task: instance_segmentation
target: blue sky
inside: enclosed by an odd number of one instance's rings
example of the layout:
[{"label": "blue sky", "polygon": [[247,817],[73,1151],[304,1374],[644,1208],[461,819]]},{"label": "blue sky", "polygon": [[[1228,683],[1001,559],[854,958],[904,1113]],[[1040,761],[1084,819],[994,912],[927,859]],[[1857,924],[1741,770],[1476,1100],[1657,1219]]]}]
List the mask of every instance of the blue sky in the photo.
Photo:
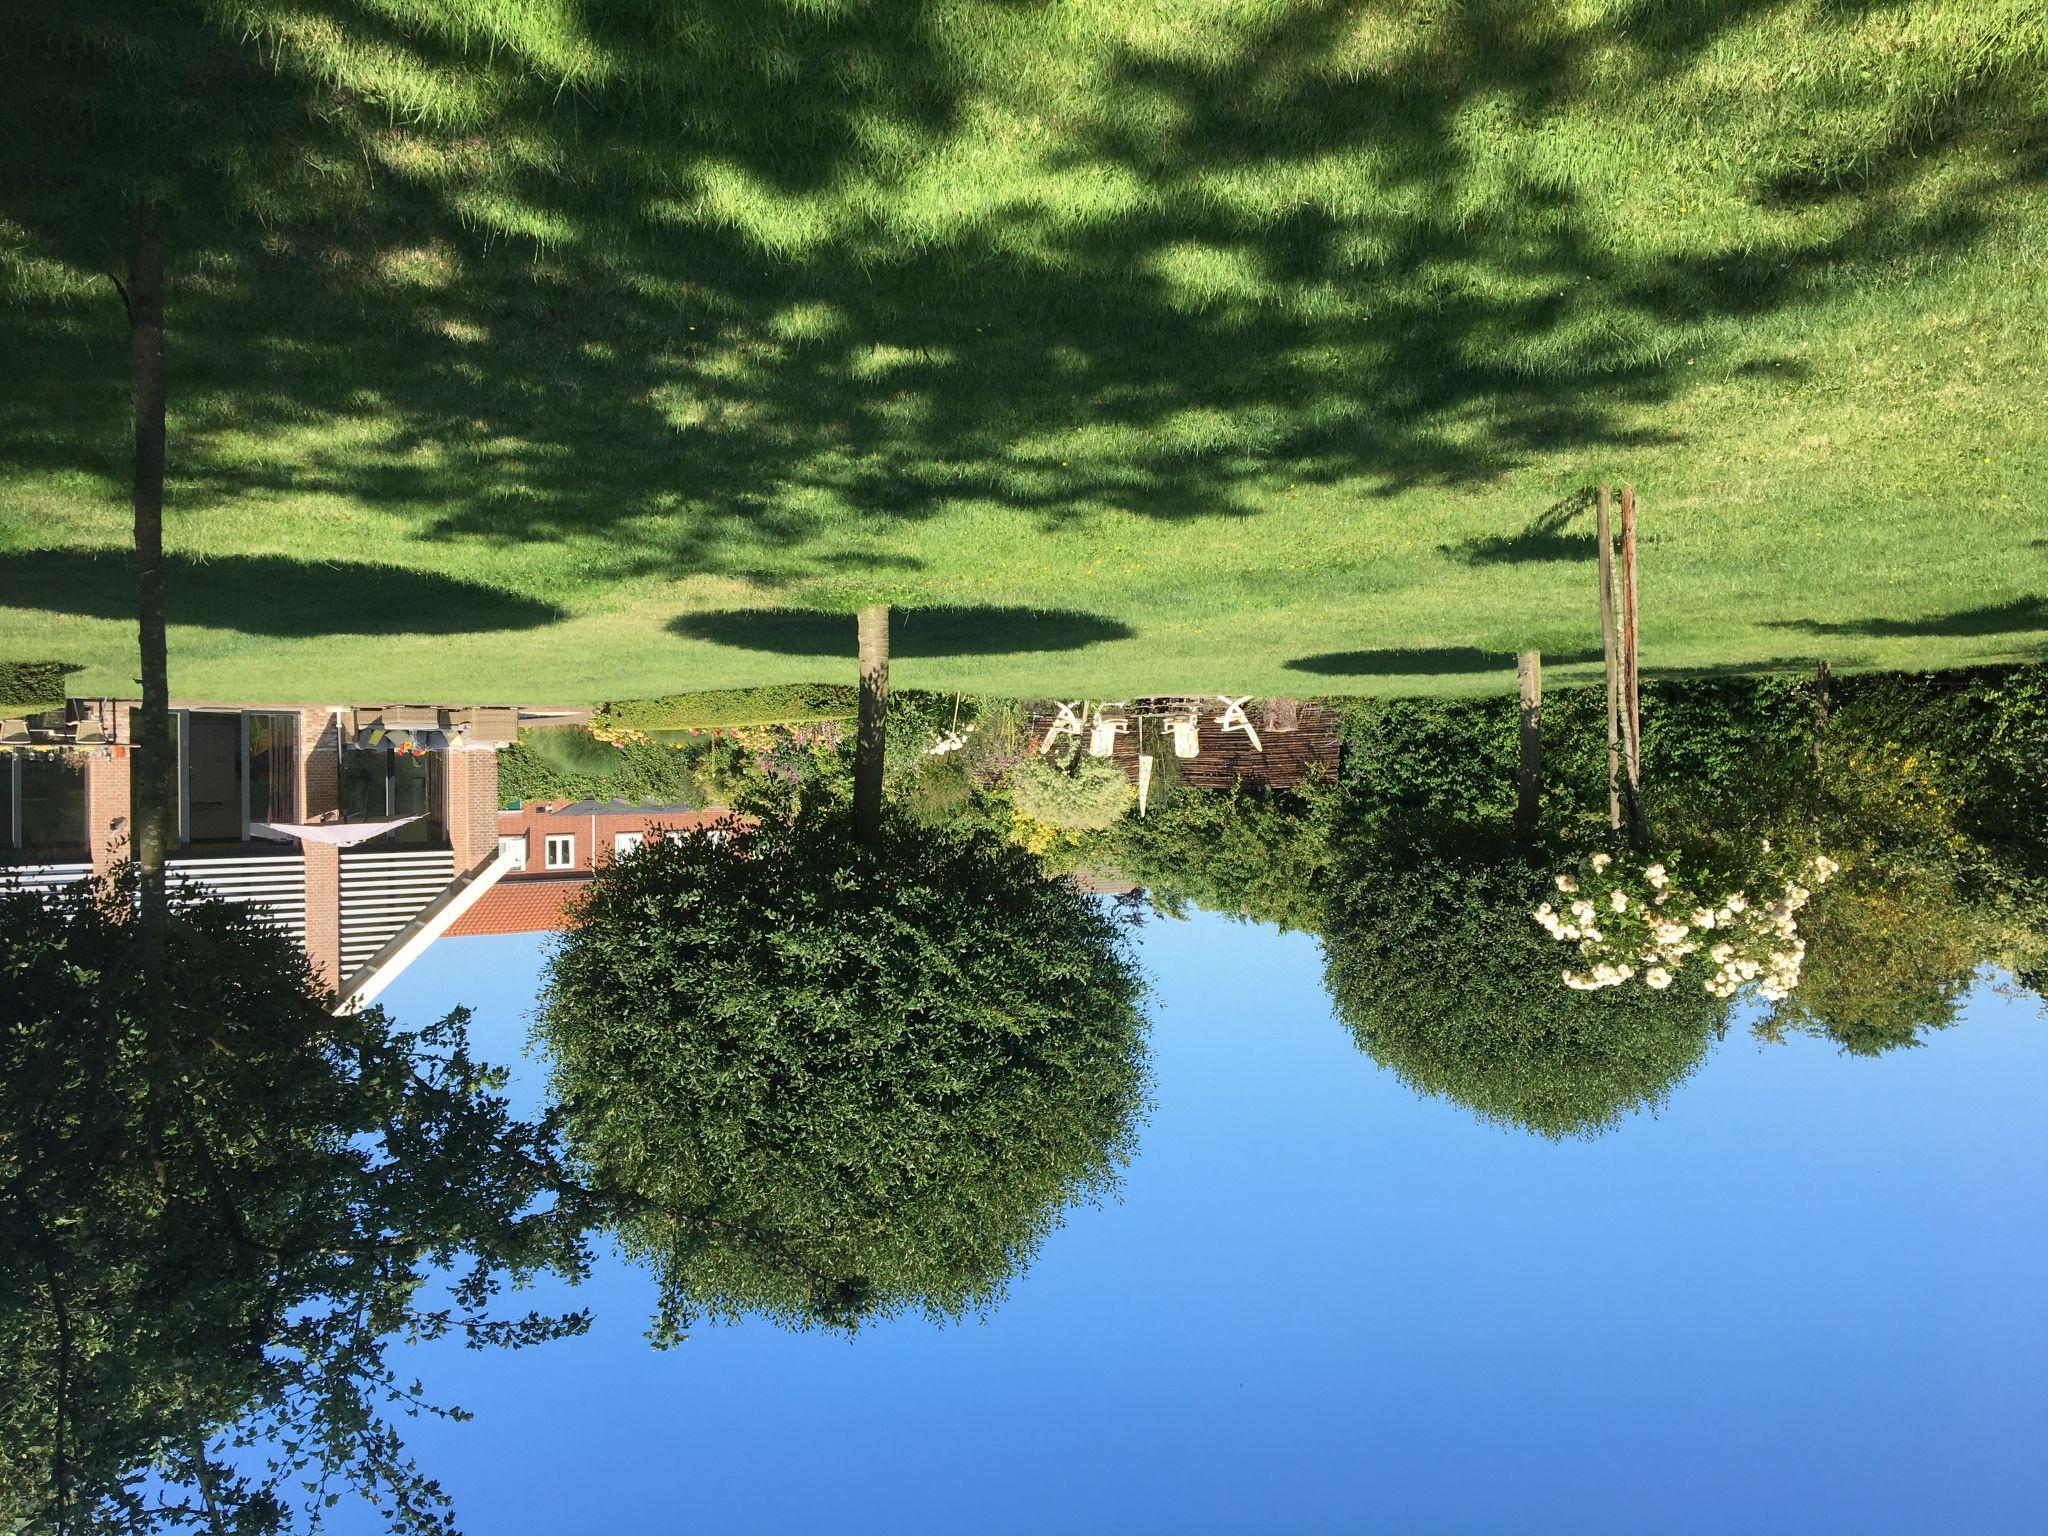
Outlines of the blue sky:
[{"label": "blue sky", "polygon": [[[398,1362],[476,1420],[414,1426],[410,1444],[455,1496],[464,1529],[489,1536],[568,1531],[1592,1531],[2037,1530],[2048,1495],[2048,1118],[2048,1031],[2035,1004],[1978,992],[1965,1022],[1922,1049],[1864,1061],[1809,1040],[1763,1050],[1733,1031],[1665,1109],[1591,1143],[1552,1144],[1481,1125],[1454,1105],[1419,1100],[1357,1051],[1328,1010],[1314,941],[1201,916],[1140,931],[1155,986],[1156,1109],[1119,1204],[1076,1212],[990,1320],[944,1328],[907,1320],[845,1340],[754,1325],[707,1329],[665,1354],[645,1344],[649,1283],[613,1260],[574,1299],[598,1313],[592,1335],[520,1354],[425,1348]],[[541,944],[520,938],[442,940],[384,999],[409,1022],[470,1004],[485,1053],[522,1061]]]}]

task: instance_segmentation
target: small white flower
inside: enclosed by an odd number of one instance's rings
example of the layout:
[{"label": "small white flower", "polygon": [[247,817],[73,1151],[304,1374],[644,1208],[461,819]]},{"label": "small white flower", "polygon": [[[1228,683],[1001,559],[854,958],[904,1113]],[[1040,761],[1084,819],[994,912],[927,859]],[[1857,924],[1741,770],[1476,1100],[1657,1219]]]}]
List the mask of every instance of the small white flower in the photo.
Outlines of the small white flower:
[{"label": "small white flower", "polygon": [[1604,873],[1612,862],[1611,856],[1603,851],[1592,855],[1590,862],[1595,873]]},{"label": "small white flower", "polygon": [[1556,875],[1555,882],[1557,889],[1568,894],[1578,892],[1579,884],[1575,876],[1567,873]]},{"label": "small white flower", "polygon": [[1644,978],[1647,985],[1654,990],[1665,990],[1672,982],[1672,973],[1661,966],[1653,966],[1646,971]]},{"label": "small white flower", "polygon": [[1611,891],[1610,904],[1613,910],[1618,913],[1624,912],[1627,908],[1628,900],[1626,892],[1619,887]]}]

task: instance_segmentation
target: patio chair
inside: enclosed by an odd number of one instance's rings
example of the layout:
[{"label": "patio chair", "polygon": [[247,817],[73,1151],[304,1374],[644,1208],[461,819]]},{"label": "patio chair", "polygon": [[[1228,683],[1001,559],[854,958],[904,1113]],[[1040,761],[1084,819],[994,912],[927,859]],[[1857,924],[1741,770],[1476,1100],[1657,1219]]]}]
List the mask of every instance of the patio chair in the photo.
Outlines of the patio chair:
[{"label": "patio chair", "polygon": [[1217,719],[1221,732],[1241,731],[1247,736],[1256,750],[1263,752],[1263,744],[1257,731],[1246,715],[1244,706],[1250,701],[1251,696],[1234,698],[1218,694],[1217,698],[1226,706]]},{"label": "patio chair", "polygon": [[1170,719],[1167,724],[1175,756],[1185,760],[1199,756],[1199,716],[1191,711],[1185,716]]},{"label": "patio chair", "polygon": [[1071,735],[1078,740],[1082,733],[1082,715],[1085,711],[1085,701],[1057,703],[1057,714],[1053,723],[1048,729],[1039,747],[1041,753],[1049,752],[1057,740],[1063,735]]},{"label": "patio chair", "polygon": [[1090,755],[1097,758],[1105,758],[1113,755],[1117,735],[1127,732],[1131,725],[1126,717],[1105,716],[1098,714],[1092,724],[1089,741]]}]

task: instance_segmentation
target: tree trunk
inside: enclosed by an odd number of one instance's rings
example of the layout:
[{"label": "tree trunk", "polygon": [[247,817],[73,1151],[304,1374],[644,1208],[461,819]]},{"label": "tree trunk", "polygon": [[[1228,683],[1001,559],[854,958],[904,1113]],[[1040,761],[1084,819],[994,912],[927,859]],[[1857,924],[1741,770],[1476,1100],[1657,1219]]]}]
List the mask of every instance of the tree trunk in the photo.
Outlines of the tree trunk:
[{"label": "tree trunk", "polygon": [[854,787],[854,818],[856,838],[866,843],[878,838],[882,819],[885,740],[885,717],[888,693],[889,627],[890,610],[887,605],[867,605],[858,611],[859,694]]},{"label": "tree trunk", "polygon": [[1541,722],[1542,696],[1540,651],[1528,650],[1517,654],[1519,705],[1519,770],[1517,792],[1517,821],[1525,836],[1535,833],[1540,817],[1542,754]]},{"label": "tree trunk", "polygon": [[162,528],[165,449],[164,310],[162,245],[153,213],[145,210],[137,218],[131,252],[128,291],[135,454],[133,500],[142,700],[130,730],[138,761],[131,778],[131,850],[139,876],[139,900],[146,975],[160,979],[167,910],[164,869],[169,833],[169,806],[176,768],[170,750]]}]

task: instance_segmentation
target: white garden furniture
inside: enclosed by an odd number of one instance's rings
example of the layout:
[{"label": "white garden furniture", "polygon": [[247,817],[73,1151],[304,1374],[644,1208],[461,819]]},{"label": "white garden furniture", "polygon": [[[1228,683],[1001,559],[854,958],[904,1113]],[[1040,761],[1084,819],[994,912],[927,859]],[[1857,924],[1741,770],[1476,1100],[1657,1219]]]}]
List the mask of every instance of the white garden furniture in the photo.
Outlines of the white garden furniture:
[{"label": "white garden furniture", "polygon": [[1218,718],[1218,724],[1221,732],[1241,731],[1247,736],[1256,750],[1263,752],[1263,745],[1256,729],[1247,717],[1244,707],[1252,696],[1234,698],[1218,694],[1218,699],[1226,706]]},{"label": "white garden furniture", "polygon": [[1041,742],[1039,749],[1041,753],[1049,752],[1061,735],[1071,735],[1078,740],[1082,733],[1082,716],[1085,711],[1085,701],[1077,701],[1057,703],[1057,715]]}]

